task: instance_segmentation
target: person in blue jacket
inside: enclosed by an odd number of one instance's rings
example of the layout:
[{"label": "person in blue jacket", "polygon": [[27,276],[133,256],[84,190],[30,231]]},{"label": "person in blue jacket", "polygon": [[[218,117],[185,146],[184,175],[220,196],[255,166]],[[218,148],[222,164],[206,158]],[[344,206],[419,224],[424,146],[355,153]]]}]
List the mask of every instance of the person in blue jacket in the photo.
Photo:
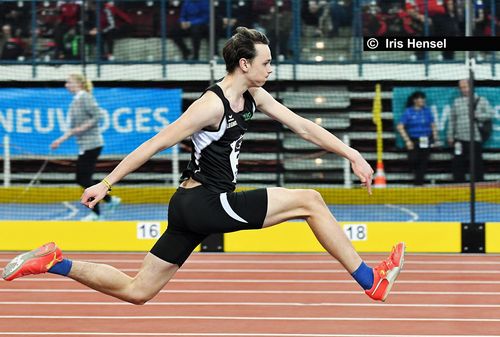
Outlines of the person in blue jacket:
[{"label": "person in blue jacket", "polygon": [[434,142],[438,140],[437,135],[437,130],[433,115],[430,110],[426,105],[426,94],[420,91],[415,91],[408,97],[407,106],[397,126],[397,129],[403,138],[408,154],[409,165],[414,175],[414,181],[415,185],[423,185],[430,155],[430,149]]},{"label": "person in blue jacket", "polygon": [[[188,60],[191,54],[193,55],[192,60],[199,60],[199,54],[201,39],[208,36],[209,12],[209,0],[185,0],[182,4],[178,27],[172,31],[172,38],[175,44],[178,46],[182,53],[183,60]],[[192,50],[187,47],[183,37],[190,36],[192,40]]]}]

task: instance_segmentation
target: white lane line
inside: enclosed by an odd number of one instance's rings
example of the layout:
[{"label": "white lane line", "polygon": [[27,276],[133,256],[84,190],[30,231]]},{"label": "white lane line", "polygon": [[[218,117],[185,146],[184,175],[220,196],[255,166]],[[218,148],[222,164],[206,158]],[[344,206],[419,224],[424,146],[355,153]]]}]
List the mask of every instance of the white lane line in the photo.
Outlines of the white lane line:
[{"label": "white lane line", "polygon": [[156,332],[152,333],[144,332],[140,333],[110,332],[0,332],[0,335],[43,336],[81,336],[138,336],[183,336],[206,337],[288,337],[500,337],[500,335],[423,335],[407,334],[403,335],[393,334],[337,334],[293,333],[216,333],[218,332],[210,333],[201,332],[169,333]]},{"label": "white lane line", "polygon": [[[188,279],[176,278],[169,281],[169,283],[256,283],[260,284],[265,283],[301,283],[308,284],[312,283],[327,284],[355,284],[355,281],[350,279],[346,280],[321,280],[313,279],[309,280],[301,279],[250,279],[246,280],[240,279]],[[490,285],[495,285],[500,284],[500,281],[462,280],[451,280],[398,280],[397,284],[452,284],[454,285],[459,284]],[[15,283],[22,282],[70,282],[75,283],[74,280],[66,278],[51,278],[39,277],[35,278],[26,277],[22,278],[16,279]],[[0,282],[7,282],[7,281],[0,279]]]},{"label": "white lane line", "polygon": [[[363,293],[359,291],[323,290],[168,290],[164,289],[159,292],[171,294],[176,293],[205,294],[283,294],[347,294],[351,294],[362,295]],[[449,291],[391,291],[391,295],[460,295],[464,296],[468,295],[475,296],[493,296],[500,295],[500,292],[471,292]],[[98,293],[97,291],[90,289],[0,289],[0,293]]]},{"label": "white lane line", "polygon": [[[346,270],[342,269],[336,270],[315,270],[299,269],[295,270],[291,269],[181,269],[176,273],[232,273],[230,274],[239,273],[263,273],[267,274],[274,273],[305,273],[307,274],[311,273],[318,274],[345,274]],[[416,270],[410,270],[406,269],[402,272],[406,274],[410,273],[423,274],[421,273],[433,274],[475,274],[473,275],[482,274],[500,274],[500,270],[424,270],[420,269]],[[124,272],[138,272],[139,268],[125,268],[120,270]]]},{"label": "white lane line", "polygon": [[389,204],[385,204],[384,206],[389,208],[397,210],[406,214],[410,216],[410,218],[405,222],[413,222],[418,220],[419,219],[419,215],[411,210],[405,207],[397,205]]},{"label": "white lane line", "polygon": [[[426,304],[416,303],[412,304],[408,303],[403,304],[381,303],[348,303],[336,302],[314,303],[290,302],[148,302],[146,306],[265,306],[306,307],[376,307],[380,308],[387,307],[392,307],[417,308],[421,307],[444,308],[460,308],[464,309],[469,308],[500,308],[500,304],[451,304],[447,303],[439,304]],[[132,306],[128,303],[124,302],[100,302],[87,301],[83,302],[79,301],[75,302],[71,301],[62,302],[58,301],[44,302],[25,302],[3,301],[0,305],[10,305],[14,306],[25,305],[35,306],[54,305],[62,305],[93,306],[97,305],[102,306]]]},{"label": "white lane line", "polygon": [[145,316],[137,316],[133,315],[125,316],[93,316],[87,315],[83,316],[71,315],[0,315],[0,319],[12,319],[35,320],[40,319],[47,320],[51,319],[60,320],[72,319],[93,320],[175,320],[183,319],[188,320],[247,320],[270,321],[374,321],[379,322],[386,321],[395,322],[393,321],[426,322],[480,322],[484,323],[491,322],[500,322],[500,318],[434,318],[428,317],[424,318],[384,317],[288,317],[250,316],[189,316],[185,315]]},{"label": "white lane line", "polygon": [[65,207],[69,209],[70,212],[66,216],[54,219],[57,220],[69,220],[75,218],[79,211],[78,208],[73,205],[69,202],[67,201],[63,201],[62,203]]},{"label": "white lane line", "polygon": [[[200,269],[196,269],[187,269],[177,271],[179,272],[187,272],[191,273],[202,272],[215,272],[220,273],[224,272],[233,273],[303,273],[346,273],[345,269],[330,269],[332,270],[324,269]],[[500,270],[447,270],[435,269],[437,270],[429,269],[416,269],[414,270],[410,269],[406,269],[402,271],[405,273],[416,273],[423,274],[421,273],[438,274],[500,274]],[[130,271],[139,270],[137,269],[130,269]]]}]

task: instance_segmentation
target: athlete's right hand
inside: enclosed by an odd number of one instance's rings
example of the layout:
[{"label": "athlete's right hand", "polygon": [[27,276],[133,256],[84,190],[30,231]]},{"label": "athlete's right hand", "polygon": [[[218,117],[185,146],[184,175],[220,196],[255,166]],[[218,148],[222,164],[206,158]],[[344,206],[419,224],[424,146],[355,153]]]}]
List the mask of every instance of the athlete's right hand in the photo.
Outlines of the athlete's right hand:
[{"label": "athlete's right hand", "polygon": [[101,200],[106,196],[108,192],[108,188],[104,183],[100,182],[100,183],[94,185],[86,189],[85,190],[81,198],[81,203],[91,209],[93,209],[97,203]]}]

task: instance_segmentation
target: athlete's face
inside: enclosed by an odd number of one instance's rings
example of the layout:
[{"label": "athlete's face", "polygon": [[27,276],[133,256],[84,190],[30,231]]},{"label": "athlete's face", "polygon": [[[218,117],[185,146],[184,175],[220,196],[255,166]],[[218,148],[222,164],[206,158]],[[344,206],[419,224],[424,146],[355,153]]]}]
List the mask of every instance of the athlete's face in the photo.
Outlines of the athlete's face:
[{"label": "athlete's face", "polygon": [[258,87],[263,86],[272,72],[271,59],[271,54],[269,46],[264,44],[255,44],[256,54],[255,58],[244,65],[246,72],[247,77],[250,82],[250,87]]}]

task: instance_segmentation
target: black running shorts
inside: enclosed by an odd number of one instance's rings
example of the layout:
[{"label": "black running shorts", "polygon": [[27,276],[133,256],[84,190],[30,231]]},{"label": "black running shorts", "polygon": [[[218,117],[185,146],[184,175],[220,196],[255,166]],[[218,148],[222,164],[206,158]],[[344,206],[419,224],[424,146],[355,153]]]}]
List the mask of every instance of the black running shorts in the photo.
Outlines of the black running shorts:
[{"label": "black running shorts", "polygon": [[168,225],[167,229],[153,247],[151,253],[167,262],[181,266],[196,247],[210,234],[232,232],[240,230],[262,228],[267,212],[267,189],[257,189],[248,191],[220,193],[211,191],[202,185],[188,189],[179,187],[170,200],[168,211]]}]

